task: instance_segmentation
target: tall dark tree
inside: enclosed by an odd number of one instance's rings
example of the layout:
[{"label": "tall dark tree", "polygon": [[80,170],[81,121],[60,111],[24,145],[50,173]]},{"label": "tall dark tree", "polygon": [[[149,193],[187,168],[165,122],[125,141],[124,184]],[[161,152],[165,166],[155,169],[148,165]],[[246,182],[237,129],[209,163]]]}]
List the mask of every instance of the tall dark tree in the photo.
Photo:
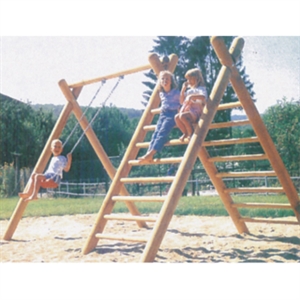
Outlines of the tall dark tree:
[{"label": "tall dark tree", "polygon": [[[221,65],[213,49],[208,36],[197,36],[191,40],[186,37],[180,36],[160,36],[153,41],[157,44],[151,50],[161,56],[165,56],[174,53],[178,56],[178,62],[174,74],[178,82],[179,88],[181,88],[182,84],[185,80],[184,75],[188,69],[197,67],[201,69],[209,93],[209,95],[218,75]],[[232,133],[231,128],[224,128],[216,130],[210,131],[207,137],[208,140],[227,138],[232,137]],[[243,64],[242,57],[240,57],[236,64],[243,79],[252,97],[254,96],[254,92],[252,91],[253,85],[250,81]],[[230,84],[229,84],[220,103],[226,103],[238,101],[238,99]],[[145,99],[144,104],[147,104],[149,97],[154,86],[154,82],[157,80],[155,75],[151,71],[144,75],[151,79],[151,82],[143,82],[150,89],[145,92]],[[231,120],[231,110],[217,111],[214,122],[225,122]],[[228,49],[235,37],[227,36],[223,38]],[[226,151],[231,152],[230,147]]]}]

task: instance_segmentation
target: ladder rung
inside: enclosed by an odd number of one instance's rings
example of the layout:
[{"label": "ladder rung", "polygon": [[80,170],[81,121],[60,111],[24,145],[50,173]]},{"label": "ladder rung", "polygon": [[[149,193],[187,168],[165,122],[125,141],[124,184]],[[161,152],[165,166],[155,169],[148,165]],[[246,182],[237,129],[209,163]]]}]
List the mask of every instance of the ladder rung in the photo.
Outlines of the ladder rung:
[{"label": "ladder rung", "polygon": [[[251,124],[250,120],[240,120],[238,121],[232,121],[226,122],[214,123],[210,124],[209,129],[226,128],[228,127],[243,126]],[[153,131],[156,129],[156,125],[146,125],[142,128],[146,131]]]},{"label": "ladder rung", "polygon": [[272,188],[264,187],[260,187],[258,188],[229,188],[224,190],[225,193],[284,193],[284,192],[283,188]]},{"label": "ladder rung", "polygon": [[292,209],[291,205],[287,204],[269,203],[234,203],[230,206],[237,208],[244,208],[265,209]]},{"label": "ladder rung", "polygon": [[156,127],[156,125],[146,125],[142,128],[146,131],[154,131]]},{"label": "ladder rung", "polygon": [[157,196],[113,196],[112,199],[114,201],[121,201],[146,202],[161,202],[165,201],[165,197]]},{"label": "ladder rung", "polygon": [[120,182],[128,184],[139,183],[148,183],[150,182],[159,183],[168,182],[166,183],[173,182],[175,176],[167,176],[165,177],[136,177],[122,178],[121,177]]},{"label": "ladder rung", "polygon": [[140,237],[127,237],[115,235],[110,235],[98,233],[95,236],[96,238],[101,239],[117,240],[119,241],[136,242],[146,243],[148,240],[144,238]]},{"label": "ladder rung", "polygon": [[166,164],[181,163],[183,157],[172,157],[174,158],[169,158],[153,159],[152,161],[142,160],[143,161],[137,160],[131,160],[127,163],[130,165],[136,166],[140,165],[153,164]]},{"label": "ladder rung", "polygon": [[[219,140],[205,141],[203,144],[203,146],[207,147],[212,146],[229,145],[234,144],[253,143],[259,142],[259,141],[258,137],[252,137],[250,138],[237,138],[233,139]],[[169,141],[164,145],[167,146],[172,146],[179,145],[188,144],[188,142],[185,138],[184,142],[182,142],[178,139],[174,139]],[[150,142],[142,142],[136,144],[136,147],[141,148],[148,148],[150,144]]]},{"label": "ladder rung", "polygon": [[[220,104],[217,109],[218,110],[223,110],[230,109],[238,107],[241,107],[242,106],[241,102],[237,101],[238,102],[233,102],[224,104]],[[155,108],[157,109],[152,109],[151,112],[153,114],[159,114],[161,110],[161,108]]]},{"label": "ladder rung", "polygon": [[233,108],[237,107],[241,107],[242,106],[241,102],[237,101],[238,102],[233,102],[224,104],[220,104],[217,109],[218,110],[224,110]]},{"label": "ladder rung", "polygon": [[273,171],[252,171],[248,172],[230,172],[218,173],[217,172],[216,177],[220,178],[231,177],[260,177],[273,176],[277,176],[275,172]]},{"label": "ladder rung", "polygon": [[268,219],[256,218],[248,218],[244,217],[239,220],[246,222],[261,223],[266,223],[279,224],[296,225],[300,225],[300,223],[296,221],[277,220]]},{"label": "ladder rung", "polygon": [[251,137],[249,138],[239,138],[229,139],[219,140],[205,141],[202,145],[207,147],[210,146],[227,145],[236,144],[250,143],[254,143],[259,142],[259,138],[257,137]]},{"label": "ladder rung", "polygon": [[243,126],[251,124],[250,120],[242,120],[238,121],[231,121],[227,122],[213,123],[209,126],[209,130],[210,129],[224,128],[238,126]]},{"label": "ladder rung", "polygon": [[112,214],[108,215],[104,215],[104,218],[108,220],[112,220],[129,221],[139,221],[150,222],[154,222],[158,219],[152,217],[146,216],[142,216],[126,215],[128,216],[123,215]]},{"label": "ladder rung", "polygon": [[256,160],[267,160],[268,158],[266,154],[255,154],[251,155],[244,155],[226,156],[221,156],[211,157],[207,160],[210,162],[222,162],[233,161],[237,161]]},{"label": "ladder rung", "polygon": [[155,114],[159,114],[161,112],[161,108],[155,108],[157,109],[153,109],[152,108],[151,113],[155,115]]}]

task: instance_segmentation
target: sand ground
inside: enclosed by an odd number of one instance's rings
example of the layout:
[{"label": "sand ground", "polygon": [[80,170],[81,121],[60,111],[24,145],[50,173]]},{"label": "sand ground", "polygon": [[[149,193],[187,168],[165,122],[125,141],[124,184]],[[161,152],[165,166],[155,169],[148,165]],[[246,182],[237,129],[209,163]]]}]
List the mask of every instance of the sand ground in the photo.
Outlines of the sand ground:
[{"label": "sand ground", "polygon": [[[294,225],[279,225],[255,223],[247,224],[251,234],[238,234],[232,220],[228,217],[173,216],[171,223],[155,258],[155,262],[162,263],[182,263],[186,262],[195,263],[218,263],[223,262],[242,263],[246,262],[293,263],[300,263],[300,226]],[[94,263],[111,262],[139,262],[144,248],[144,244],[105,240],[100,241],[95,249],[87,255],[82,255],[81,251],[97,215],[82,215],[23,218],[18,225],[11,241],[0,240],[0,262],[21,262],[56,263],[67,262],[76,263],[89,262]],[[127,230],[131,230],[131,235],[148,236],[152,231],[148,229],[139,229],[135,222],[126,222],[117,221],[116,223],[108,222],[107,229],[113,234],[126,234]],[[1,237],[7,228],[8,220],[0,221]],[[291,217],[285,219],[294,221],[296,219]]]}]

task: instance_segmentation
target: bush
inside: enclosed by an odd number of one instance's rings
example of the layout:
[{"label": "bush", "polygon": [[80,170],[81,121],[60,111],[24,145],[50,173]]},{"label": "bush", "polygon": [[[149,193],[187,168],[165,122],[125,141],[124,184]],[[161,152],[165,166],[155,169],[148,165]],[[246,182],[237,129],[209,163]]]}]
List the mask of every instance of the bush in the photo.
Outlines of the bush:
[{"label": "bush", "polygon": [[0,169],[0,193],[1,197],[7,197],[12,196],[15,191],[15,172],[14,165],[13,163],[9,164],[8,163],[4,163],[4,166],[1,166]]}]

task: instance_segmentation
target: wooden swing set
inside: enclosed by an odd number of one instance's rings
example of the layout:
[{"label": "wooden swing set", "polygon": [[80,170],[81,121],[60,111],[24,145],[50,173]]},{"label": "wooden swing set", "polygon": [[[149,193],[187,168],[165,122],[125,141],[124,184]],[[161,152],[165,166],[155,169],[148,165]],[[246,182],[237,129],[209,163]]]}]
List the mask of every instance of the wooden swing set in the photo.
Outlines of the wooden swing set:
[{"label": "wooden swing set", "polygon": [[[174,53],[166,59],[160,60],[156,54],[149,55],[149,65],[99,78],[68,85],[65,80],[60,80],[59,85],[67,101],[36,165],[34,171],[39,173],[43,172],[51,155],[50,149],[51,141],[59,137],[72,111],[85,134],[112,181],[95,221],[92,229],[82,249],[82,254],[88,254],[96,247],[100,239],[105,239],[125,242],[146,243],[140,262],[153,262],[155,258],[197,158],[199,159],[210,178],[236,228],[239,233],[250,233],[246,223],[256,222],[277,224],[300,225],[300,202],[298,193],[284,165],[244,83],[235,64],[241,54],[245,41],[241,38],[235,38],[229,50],[225,46],[224,40],[220,37],[211,37],[211,43],[222,65],[206,106],[190,141],[182,143],[179,139],[171,140],[165,145],[169,147],[186,144],[186,149],[183,157],[169,157],[140,162],[137,157],[140,150],[149,146],[149,142],[145,142],[146,134],[150,131],[155,130],[155,125],[152,124],[154,116],[160,112],[160,101],[158,89],[155,87],[121,162],[117,170],[113,166],[92,128],[83,113],[77,101],[83,86],[94,83],[150,69],[158,76],[160,71],[167,70],[174,72],[179,58]],[[214,163],[232,161],[256,161],[258,160],[268,160],[273,170],[242,172],[219,172]],[[228,145],[246,144],[260,143],[264,153],[247,155],[218,156],[212,157],[206,148]],[[256,136],[246,138],[205,141],[209,130],[245,125],[252,126]],[[282,209],[292,210],[296,217],[295,221],[279,220],[243,217],[238,209],[245,208]],[[227,188],[224,178],[264,177],[266,176],[277,177],[281,187],[275,187]],[[278,193],[285,194],[287,198],[287,204],[253,203],[235,203],[231,195],[237,193]],[[134,177],[130,176],[131,169],[137,166],[141,167],[150,164],[179,164],[175,176],[151,177]],[[166,196],[131,196],[125,186],[137,183],[167,183],[171,185]],[[136,232],[126,235],[113,235],[108,232],[104,232],[108,221],[121,221],[137,222],[138,228],[153,228],[145,232],[141,230],[142,236],[137,236]],[[248,118],[247,120],[218,123],[212,123],[218,110],[232,109],[238,107],[243,108]],[[28,203],[20,199],[10,220],[3,239],[10,241]],[[161,210],[155,218],[140,213],[135,204],[137,202],[162,202]],[[220,105],[224,93],[230,81],[239,101]],[[129,211],[128,215],[113,213],[114,205],[118,202],[125,203]],[[147,223],[153,223],[149,227]]]}]

